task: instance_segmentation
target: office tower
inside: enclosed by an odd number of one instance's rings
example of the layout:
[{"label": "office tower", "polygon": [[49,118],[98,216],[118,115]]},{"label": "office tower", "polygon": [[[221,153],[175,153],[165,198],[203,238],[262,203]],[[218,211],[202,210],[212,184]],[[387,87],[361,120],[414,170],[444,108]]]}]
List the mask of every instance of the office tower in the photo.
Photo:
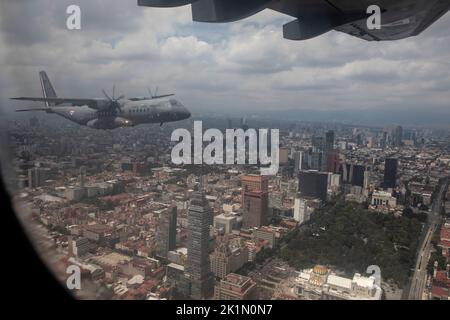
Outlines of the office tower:
[{"label": "office tower", "polygon": [[402,145],[403,133],[403,129],[401,126],[397,126],[394,131],[393,144],[396,147],[401,147]]},{"label": "office tower", "polygon": [[353,168],[351,164],[343,162],[340,166],[339,173],[341,174],[342,178],[342,182],[345,184],[350,184],[352,181],[353,172]]},{"label": "office tower", "polygon": [[364,174],[366,169],[365,166],[352,164],[353,169],[352,170],[352,177],[351,184],[355,186],[358,186],[363,187],[364,183]]},{"label": "office tower", "polygon": [[228,273],[234,272],[241,268],[248,261],[249,255],[248,249],[243,242],[243,239],[239,237],[235,238],[232,238],[228,235],[217,238],[217,245],[214,251],[210,256],[211,266],[211,270],[217,278],[224,279]]},{"label": "office tower", "polygon": [[323,171],[326,169],[326,142],[323,137],[321,137],[315,136],[317,137],[312,137],[312,142],[311,163],[311,169]]},{"label": "office tower", "polygon": [[328,173],[328,189],[329,189],[334,192],[336,192],[339,188],[341,184],[341,175],[339,174]]},{"label": "office tower", "polygon": [[72,256],[80,257],[88,253],[89,252],[90,244],[88,239],[83,237],[79,237],[75,238],[73,236],[69,236],[68,239],[68,247],[69,255]]},{"label": "office tower", "polygon": [[334,131],[330,130],[326,132],[325,141],[325,152],[329,152],[333,150],[334,148],[334,142],[335,138]]},{"label": "office tower", "polygon": [[211,268],[211,272],[218,278],[224,279],[231,271],[230,264],[231,251],[228,244],[228,237],[222,237],[217,240],[218,242],[217,246],[214,251],[210,256]]},{"label": "office tower", "polygon": [[313,151],[318,152],[322,152],[324,149],[324,141],[323,137],[315,136],[316,137],[312,137],[312,145]]},{"label": "office tower", "polygon": [[294,173],[297,175],[300,170],[304,169],[305,164],[304,161],[304,153],[303,151],[299,151],[294,153]]},{"label": "office tower", "polygon": [[337,173],[339,170],[340,162],[339,153],[334,151],[332,151],[327,153],[326,167],[326,171],[328,172]]},{"label": "office tower", "polygon": [[79,170],[79,181],[80,187],[84,187],[85,185],[86,168],[85,166],[81,166]]},{"label": "office tower", "polygon": [[267,223],[268,205],[268,179],[266,176],[250,175],[241,176],[242,194],[242,206],[244,211],[243,216],[243,226],[246,228],[259,227]]},{"label": "office tower", "polygon": [[210,270],[209,252],[210,232],[210,224],[212,212],[206,199],[203,193],[199,192],[195,192],[192,196],[189,207],[188,216],[188,254],[186,266],[186,274],[190,282],[190,295],[192,299],[202,299],[211,297],[213,294],[214,282],[213,275]]},{"label": "office tower", "polygon": [[289,149],[285,148],[279,148],[279,163],[280,165],[284,165],[288,163],[289,159],[288,160]]},{"label": "office tower", "polygon": [[326,173],[314,171],[301,171],[299,175],[299,192],[302,197],[307,197],[318,198],[325,201],[327,197],[328,174]]},{"label": "office tower", "polygon": [[246,191],[243,198],[244,202],[243,207],[244,212],[243,215],[243,226],[246,228],[260,227],[261,226],[267,224],[268,206],[268,193],[260,191]]},{"label": "office tower", "polygon": [[364,191],[368,191],[370,186],[371,181],[370,180],[370,171],[368,170],[367,169],[364,173],[364,180],[363,187]]},{"label": "office tower", "polygon": [[28,187],[31,188],[35,188],[39,187],[43,185],[45,180],[46,180],[46,170],[42,168],[38,167],[36,167],[28,169]]},{"label": "office tower", "polygon": [[362,146],[363,144],[363,138],[361,134],[358,134],[356,137],[356,143],[358,146]]},{"label": "office tower", "polygon": [[323,152],[321,151],[313,151],[311,154],[311,169],[318,170],[322,170],[323,154]]},{"label": "office tower", "polygon": [[386,131],[383,131],[379,141],[379,146],[380,148],[385,149],[387,147],[388,143],[388,135]]},{"label": "office tower", "polygon": [[249,174],[251,175],[245,175],[241,176],[241,180],[242,194],[243,196],[245,191],[259,191],[268,192],[268,177],[266,176],[254,175]]},{"label": "office tower", "polygon": [[157,242],[157,246],[156,255],[162,258],[166,258],[169,251],[175,250],[176,246],[177,224],[177,207],[173,206],[161,212],[159,218],[156,237]]},{"label": "office tower", "polygon": [[249,277],[248,277],[232,273],[227,275],[225,279],[221,280],[215,287],[215,299],[222,300],[252,300],[257,299],[257,287],[255,282]]},{"label": "office tower", "polygon": [[384,189],[385,188],[395,188],[396,184],[396,178],[398,162],[398,159],[392,158],[386,158],[385,163],[383,184]]}]

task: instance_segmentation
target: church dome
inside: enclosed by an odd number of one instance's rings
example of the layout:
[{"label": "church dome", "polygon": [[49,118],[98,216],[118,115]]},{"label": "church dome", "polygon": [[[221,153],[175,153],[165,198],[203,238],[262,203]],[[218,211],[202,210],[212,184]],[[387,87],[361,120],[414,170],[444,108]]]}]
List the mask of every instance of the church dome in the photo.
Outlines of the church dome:
[{"label": "church dome", "polygon": [[313,269],[313,273],[320,275],[324,275],[327,274],[328,270],[327,267],[326,267],[322,265],[316,265]]}]

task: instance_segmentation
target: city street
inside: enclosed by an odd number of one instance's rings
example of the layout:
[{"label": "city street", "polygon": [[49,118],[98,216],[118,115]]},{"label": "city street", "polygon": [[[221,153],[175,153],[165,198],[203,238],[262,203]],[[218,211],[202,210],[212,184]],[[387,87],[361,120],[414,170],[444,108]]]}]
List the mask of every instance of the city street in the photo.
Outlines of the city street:
[{"label": "city street", "polygon": [[442,204],[443,197],[448,186],[448,178],[447,181],[441,185],[439,192],[433,203],[431,212],[429,215],[429,222],[427,225],[428,229],[419,250],[417,257],[414,274],[411,281],[410,292],[409,290],[408,300],[421,300],[426,299],[424,292],[427,280],[427,267],[431,252],[432,247],[431,240],[439,225],[440,219],[440,215],[439,215]]}]

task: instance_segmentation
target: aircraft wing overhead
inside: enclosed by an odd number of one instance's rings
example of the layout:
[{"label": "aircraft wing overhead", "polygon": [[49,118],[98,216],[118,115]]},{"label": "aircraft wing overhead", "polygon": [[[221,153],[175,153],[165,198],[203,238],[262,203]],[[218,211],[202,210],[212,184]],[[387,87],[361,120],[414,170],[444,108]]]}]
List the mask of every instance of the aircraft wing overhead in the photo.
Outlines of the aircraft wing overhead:
[{"label": "aircraft wing overhead", "polygon": [[367,30],[366,19],[352,22],[335,28],[335,30],[339,31],[370,41],[378,41],[397,40],[419,35],[436,21],[449,11],[450,7],[450,0],[431,0],[421,1],[419,0],[409,4],[409,7],[399,7],[396,3],[388,4],[382,8],[386,11],[382,14],[381,29]]},{"label": "aircraft wing overhead", "polygon": [[[287,24],[283,28],[285,38],[296,40],[302,40],[311,38],[334,29],[368,41],[376,41],[397,40],[418,35],[445,14],[450,8],[450,0],[380,0],[376,1],[370,0],[307,0],[301,1],[284,0],[272,2],[268,8],[299,18]],[[382,11],[381,18],[381,29],[368,30],[367,25],[367,18],[371,15],[366,12],[368,7],[373,4],[378,5]]]},{"label": "aircraft wing overhead", "polygon": [[[161,7],[172,7],[191,4],[193,21],[204,22],[233,22],[250,16],[268,8],[291,16],[295,19],[283,26],[283,33],[285,38],[293,40],[304,40],[313,38],[334,29],[369,41],[396,40],[418,35],[436,21],[450,9],[450,0],[248,0],[244,1],[240,0],[138,0],[138,6]],[[381,29],[369,30],[366,24],[368,17],[367,8],[372,5],[378,5],[382,11],[381,20]]]}]

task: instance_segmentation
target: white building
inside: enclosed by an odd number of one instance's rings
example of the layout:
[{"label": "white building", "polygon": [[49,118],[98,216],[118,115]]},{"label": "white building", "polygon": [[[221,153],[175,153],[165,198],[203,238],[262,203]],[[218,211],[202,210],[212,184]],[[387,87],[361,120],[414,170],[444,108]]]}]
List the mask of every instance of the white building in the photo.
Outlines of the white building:
[{"label": "white building", "polygon": [[231,233],[237,221],[237,217],[235,215],[231,214],[221,214],[214,217],[214,226],[216,230],[222,230],[226,233]]},{"label": "white building", "polygon": [[298,224],[301,224],[308,221],[309,220],[311,215],[315,208],[316,207],[317,207],[320,202],[320,200],[316,199],[311,199],[313,200],[296,197],[294,200],[294,219],[300,223]]},{"label": "white building", "polygon": [[317,265],[312,269],[306,269],[299,272],[295,282],[295,293],[301,298],[309,300],[381,300],[382,290],[380,285],[374,276],[365,277],[358,273],[355,273],[352,279],[339,276],[331,272],[331,270],[324,266]]},{"label": "white building", "polygon": [[381,191],[377,191],[372,194],[372,198],[371,205],[378,207],[390,207],[392,208],[397,206],[397,200],[394,196],[393,198],[391,192]]}]

